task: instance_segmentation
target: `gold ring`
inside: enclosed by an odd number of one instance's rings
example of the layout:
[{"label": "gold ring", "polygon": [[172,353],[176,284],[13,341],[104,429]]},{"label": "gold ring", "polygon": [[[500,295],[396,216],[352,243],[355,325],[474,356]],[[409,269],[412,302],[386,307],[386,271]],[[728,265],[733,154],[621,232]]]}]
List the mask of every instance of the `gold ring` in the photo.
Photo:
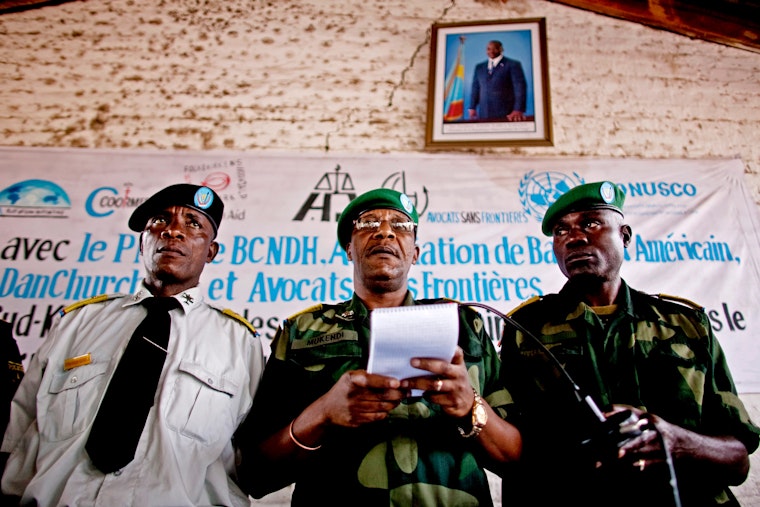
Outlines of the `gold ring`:
[{"label": "gold ring", "polygon": [[439,379],[435,382],[435,391],[440,392],[442,388],[443,382],[443,380]]}]

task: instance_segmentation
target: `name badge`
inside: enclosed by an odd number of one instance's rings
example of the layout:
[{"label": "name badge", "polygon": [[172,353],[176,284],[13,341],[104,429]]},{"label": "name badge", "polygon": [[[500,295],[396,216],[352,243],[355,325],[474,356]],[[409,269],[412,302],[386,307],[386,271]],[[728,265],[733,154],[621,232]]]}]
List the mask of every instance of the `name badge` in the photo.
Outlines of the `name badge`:
[{"label": "name badge", "polygon": [[65,359],[64,362],[64,370],[68,370],[89,364],[92,362],[90,353],[82,355]]},{"label": "name badge", "polygon": [[332,344],[337,342],[350,341],[358,341],[358,332],[351,330],[341,330],[331,333],[319,335],[299,340],[293,342],[292,348],[293,350],[306,349]]}]

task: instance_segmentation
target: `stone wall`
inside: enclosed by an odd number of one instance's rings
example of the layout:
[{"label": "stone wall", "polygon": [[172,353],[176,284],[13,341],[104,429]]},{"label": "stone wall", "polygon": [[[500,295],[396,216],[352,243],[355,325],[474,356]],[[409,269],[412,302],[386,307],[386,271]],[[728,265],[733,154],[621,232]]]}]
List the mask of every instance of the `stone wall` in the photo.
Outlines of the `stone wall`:
[{"label": "stone wall", "polygon": [[[149,0],[97,0],[71,2],[0,16],[0,145],[15,146],[179,150],[216,150],[371,153],[424,151],[430,28],[433,22],[546,18],[552,122],[554,131],[554,146],[461,149],[472,153],[527,157],[741,158],[746,168],[747,182],[756,201],[760,201],[760,54],[698,40],[540,0]],[[751,479],[735,490],[745,505],[760,503],[760,464],[754,455]],[[754,418],[760,420],[760,395],[744,396]]]}]

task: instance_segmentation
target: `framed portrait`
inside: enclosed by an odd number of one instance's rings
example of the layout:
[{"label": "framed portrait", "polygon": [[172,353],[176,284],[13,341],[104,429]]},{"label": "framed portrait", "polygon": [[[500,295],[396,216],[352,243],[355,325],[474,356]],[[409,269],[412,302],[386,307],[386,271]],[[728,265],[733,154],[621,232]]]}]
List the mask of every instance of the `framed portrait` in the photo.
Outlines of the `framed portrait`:
[{"label": "framed portrait", "polygon": [[483,146],[549,146],[553,145],[550,107],[545,18],[433,24],[432,29],[426,135],[426,148]]}]

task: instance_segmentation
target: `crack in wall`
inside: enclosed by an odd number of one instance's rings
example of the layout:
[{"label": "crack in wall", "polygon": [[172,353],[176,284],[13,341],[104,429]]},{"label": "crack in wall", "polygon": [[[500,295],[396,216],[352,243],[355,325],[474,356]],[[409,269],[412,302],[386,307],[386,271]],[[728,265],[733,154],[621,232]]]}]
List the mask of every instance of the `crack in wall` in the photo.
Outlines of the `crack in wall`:
[{"label": "crack in wall", "polygon": [[[407,72],[413,68],[416,57],[422,49],[430,44],[432,28],[428,26],[424,41],[417,46],[411,57],[408,65],[402,70],[399,82],[391,89],[388,105],[390,108],[393,104],[393,98],[396,91],[405,84],[405,79]],[[456,0],[451,0],[449,6],[445,8],[442,13],[434,22],[439,22],[443,20],[450,10],[456,6]]]},{"label": "crack in wall", "polygon": [[[392,107],[395,92],[404,85],[407,72],[411,70],[418,55],[422,49],[430,44],[432,28],[428,27],[425,34],[425,39],[415,49],[410,58],[407,66],[402,70],[399,81],[392,88],[389,95],[388,107]],[[329,143],[330,135],[339,133],[350,120],[351,114],[354,110],[350,110],[345,120],[341,121],[336,129],[330,132],[326,133],[324,148],[326,152],[330,149]],[[456,6],[456,0],[451,0],[448,6],[444,8],[442,13],[433,22],[441,22],[446,16],[450,10]]]}]

